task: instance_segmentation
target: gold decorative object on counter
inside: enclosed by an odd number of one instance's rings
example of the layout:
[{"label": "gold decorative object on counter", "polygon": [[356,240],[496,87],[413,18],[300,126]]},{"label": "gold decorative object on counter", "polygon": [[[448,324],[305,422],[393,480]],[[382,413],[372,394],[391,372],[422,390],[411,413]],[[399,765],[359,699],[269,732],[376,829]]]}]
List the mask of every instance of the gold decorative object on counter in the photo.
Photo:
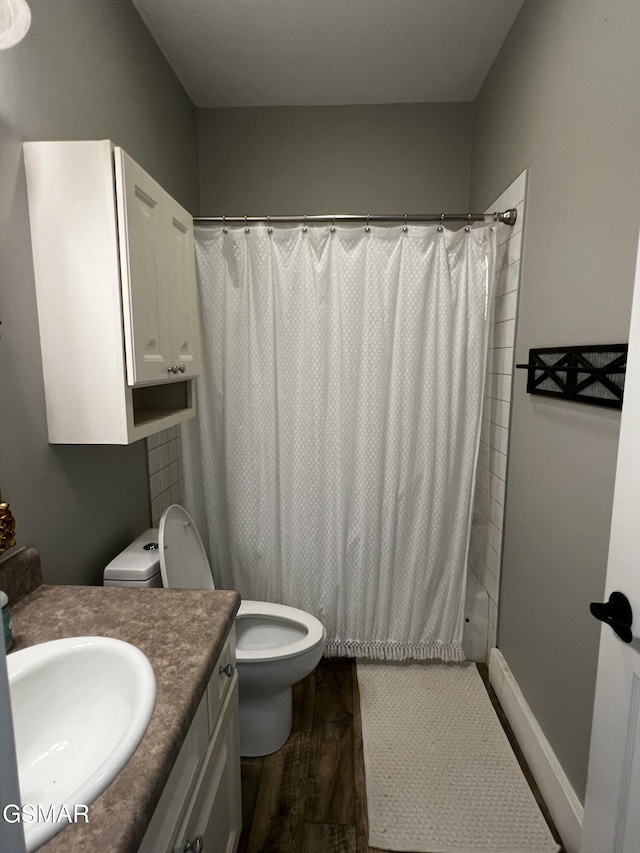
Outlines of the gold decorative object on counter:
[{"label": "gold decorative object on counter", "polygon": [[9,508],[9,503],[2,501],[0,495],[0,553],[1,553],[16,545],[15,532],[15,520]]}]

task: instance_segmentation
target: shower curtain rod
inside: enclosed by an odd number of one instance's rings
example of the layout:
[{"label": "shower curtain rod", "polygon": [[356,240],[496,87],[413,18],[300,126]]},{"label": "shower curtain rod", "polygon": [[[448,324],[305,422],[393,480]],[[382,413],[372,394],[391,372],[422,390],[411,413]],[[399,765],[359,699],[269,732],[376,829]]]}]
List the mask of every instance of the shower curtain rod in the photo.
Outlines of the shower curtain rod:
[{"label": "shower curtain rod", "polygon": [[386,214],[380,215],[358,214],[285,215],[263,216],[228,216],[194,217],[194,222],[229,224],[269,223],[319,223],[354,222],[359,221],[367,223],[386,222],[398,222],[402,223],[419,222],[444,222],[457,221],[476,222],[491,218],[495,221],[514,226],[517,220],[517,211],[514,207],[504,211],[487,214]]}]

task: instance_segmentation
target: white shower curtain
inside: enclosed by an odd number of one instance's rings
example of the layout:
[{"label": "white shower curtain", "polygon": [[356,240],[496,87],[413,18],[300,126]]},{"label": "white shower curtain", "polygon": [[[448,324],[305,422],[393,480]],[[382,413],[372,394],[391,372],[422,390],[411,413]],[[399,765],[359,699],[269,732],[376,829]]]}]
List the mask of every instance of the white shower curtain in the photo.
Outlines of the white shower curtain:
[{"label": "white shower curtain", "polygon": [[238,589],[243,597],[280,602],[312,612],[327,626],[327,654],[386,659],[461,659],[466,560],[485,371],[495,236],[490,226],[455,232],[422,226],[403,228],[257,227],[249,229],[196,228],[196,247],[203,326],[204,369],[198,383],[199,418],[184,429],[187,504],[207,537],[216,585]]}]

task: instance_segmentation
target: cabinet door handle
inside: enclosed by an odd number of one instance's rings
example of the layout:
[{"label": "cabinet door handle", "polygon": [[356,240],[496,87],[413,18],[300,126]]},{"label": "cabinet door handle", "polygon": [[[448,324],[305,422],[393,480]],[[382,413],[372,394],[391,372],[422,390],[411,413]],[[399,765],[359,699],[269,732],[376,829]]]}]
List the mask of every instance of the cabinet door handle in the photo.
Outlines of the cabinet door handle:
[{"label": "cabinet door handle", "polygon": [[178,368],[179,372],[181,373],[185,373],[186,369],[186,368],[185,364],[180,364]]},{"label": "cabinet door handle", "polygon": [[204,848],[204,844],[202,836],[198,836],[191,842],[185,841],[183,849],[183,853],[203,853]]},{"label": "cabinet door handle", "polygon": [[225,666],[220,666],[219,670],[219,674],[224,674],[230,678],[233,676],[234,668],[232,664],[228,664]]},{"label": "cabinet door handle", "polygon": [[179,369],[177,365],[173,365],[166,368],[169,373],[177,374]]}]

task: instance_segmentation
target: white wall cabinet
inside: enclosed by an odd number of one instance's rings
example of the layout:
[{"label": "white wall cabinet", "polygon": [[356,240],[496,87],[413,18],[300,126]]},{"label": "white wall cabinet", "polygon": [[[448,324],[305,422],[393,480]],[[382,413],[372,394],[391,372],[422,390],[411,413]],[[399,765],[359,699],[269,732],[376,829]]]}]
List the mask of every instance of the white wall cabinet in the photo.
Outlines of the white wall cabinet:
[{"label": "white wall cabinet", "polygon": [[199,373],[200,349],[192,217],[122,150],[107,140],[63,142],[27,142],[24,147],[49,438],[51,443],[128,444],[195,416],[195,378]]},{"label": "white wall cabinet", "polygon": [[187,851],[206,853],[235,853],[239,842],[242,820],[241,811],[237,673],[235,669],[235,634],[233,629],[216,665],[213,674],[139,849],[138,853],[183,853]]}]

